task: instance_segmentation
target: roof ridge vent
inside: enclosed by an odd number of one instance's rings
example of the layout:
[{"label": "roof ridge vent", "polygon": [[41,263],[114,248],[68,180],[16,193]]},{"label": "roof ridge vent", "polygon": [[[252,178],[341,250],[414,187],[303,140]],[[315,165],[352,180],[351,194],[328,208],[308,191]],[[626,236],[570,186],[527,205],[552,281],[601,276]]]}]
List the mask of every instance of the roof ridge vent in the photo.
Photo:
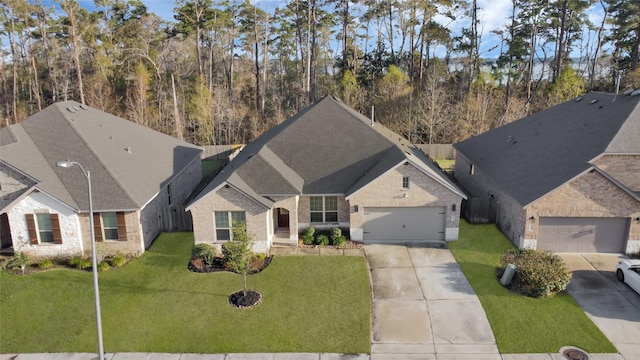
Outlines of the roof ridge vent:
[{"label": "roof ridge vent", "polygon": [[637,90],[636,90],[630,93],[630,96],[636,96],[640,95],[640,89],[639,89]]},{"label": "roof ridge vent", "polygon": [[629,95],[635,91],[632,87],[631,89],[629,89],[623,92],[623,95]]},{"label": "roof ridge vent", "polygon": [[77,112],[78,110],[79,112],[80,108],[76,106],[73,106],[73,110],[74,108]]},{"label": "roof ridge vent", "polygon": [[77,111],[77,109],[75,109],[72,107],[67,107],[66,110],[72,113],[76,113]]}]

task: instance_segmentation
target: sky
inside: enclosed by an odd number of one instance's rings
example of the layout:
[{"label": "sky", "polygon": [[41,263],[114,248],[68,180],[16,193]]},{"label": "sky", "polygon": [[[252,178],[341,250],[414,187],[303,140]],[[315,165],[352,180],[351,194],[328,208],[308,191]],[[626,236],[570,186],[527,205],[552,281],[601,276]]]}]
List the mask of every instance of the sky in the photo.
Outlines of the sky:
[{"label": "sky", "polygon": [[[482,39],[480,49],[480,56],[484,58],[496,58],[499,54],[499,40],[497,36],[491,33],[492,30],[499,29],[504,29],[506,24],[508,24],[512,9],[512,0],[478,0],[479,11],[478,12],[480,23],[478,30],[482,33]],[[168,21],[174,21],[173,14],[173,10],[176,6],[176,0],[141,0],[147,7],[148,11],[153,13]],[[439,22],[452,30],[453,34],[458,34],[462,28],[469,27],[470,22],[468,18],[451,22],[450,18],[440,17]],[[276,7],[284,7],[286,0],[251,0],[260,8],[272,14]],[[599,25],[602,20],[603,10],[597,2],[589,9],[588,14],[591,20],[594,24]],[[78,0],[79,4],[91,11],[95,9],[94,0]],[[6,47],[4,36],[0,41],[2,41],[2,47]],[[49,1],[53,3],[51,0],[43,0],[44,5]],[[577,54],[572,54],[572,56],[577,56]]]},{"label": "sky", "polygon": [[[499,40],[491,31],[497,29],[504,29],[505,25],[509,23],[513,4],[512,0],[478,0],[479,11],[478,12],[480,23],[479,30],[483,36],[481,44],[480,53],[480,57],[491,58],[499,56],[499,48],[497,47]],[[173,21],[173,12],[176,2],[173,0],[142,0],[147,7],[149,12],[152,12],[166,20]],[[259,8],[272,13],[276,7],[284,7],[286,0],[253,0]],[[452,22],[450,19],[442,17],[440,22],[450,28],[454,33],[458,33],[462,27],[468,27],[470,22],[469,19]],[[591,20],[594,24],[599,25],[602,20],[602,16],[603,12],[599,4],[596,3],[589,9],[588,14]],[[93,8],[93,0],[80,0],[81,5]]]}]

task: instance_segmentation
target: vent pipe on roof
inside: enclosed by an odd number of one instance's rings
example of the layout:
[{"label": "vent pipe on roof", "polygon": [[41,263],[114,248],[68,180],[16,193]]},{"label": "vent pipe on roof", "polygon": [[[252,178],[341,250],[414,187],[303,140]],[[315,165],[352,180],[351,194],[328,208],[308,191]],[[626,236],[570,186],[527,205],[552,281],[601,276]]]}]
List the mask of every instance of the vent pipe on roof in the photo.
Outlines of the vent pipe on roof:
[{"label": "vent pipe on roof", "polygon": [[374,126],[375,110],[374,106],[371,106],[371,124],[372,128]]}]

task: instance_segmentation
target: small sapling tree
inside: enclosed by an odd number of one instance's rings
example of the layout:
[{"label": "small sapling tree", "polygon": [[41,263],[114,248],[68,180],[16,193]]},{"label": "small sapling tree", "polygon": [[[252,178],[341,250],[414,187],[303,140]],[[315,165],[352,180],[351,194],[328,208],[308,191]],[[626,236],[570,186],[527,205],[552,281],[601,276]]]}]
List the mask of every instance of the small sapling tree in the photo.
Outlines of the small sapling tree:
[{"label": "small sapling tree", "polygon": [[243,296],[247,296],[247,276],[251,269],[251,260],[253,256],[253,234],[249,234],[246,229],[246,223],[234,223],[233,235],[233,239],[222,245],[222,251],[225,261],[232,270],[242,276],[243,280]]}]

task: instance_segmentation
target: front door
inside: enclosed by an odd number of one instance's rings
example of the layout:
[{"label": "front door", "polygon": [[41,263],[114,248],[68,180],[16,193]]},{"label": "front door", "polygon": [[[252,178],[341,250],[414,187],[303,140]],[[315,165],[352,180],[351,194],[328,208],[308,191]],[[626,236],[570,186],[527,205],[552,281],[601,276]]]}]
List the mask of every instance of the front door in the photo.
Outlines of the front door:
[{"label": "front door", "polygon": [[3,249],[12,247],[12,241],[8,217],[6,213],[2,213],[0,216],[0,241],[2,250]]},{"label": "front door", "polygon": [[287,209],[281,208],[277,208],[277,227],[280,228],[288,228],[289,226],[289,212]]}]

